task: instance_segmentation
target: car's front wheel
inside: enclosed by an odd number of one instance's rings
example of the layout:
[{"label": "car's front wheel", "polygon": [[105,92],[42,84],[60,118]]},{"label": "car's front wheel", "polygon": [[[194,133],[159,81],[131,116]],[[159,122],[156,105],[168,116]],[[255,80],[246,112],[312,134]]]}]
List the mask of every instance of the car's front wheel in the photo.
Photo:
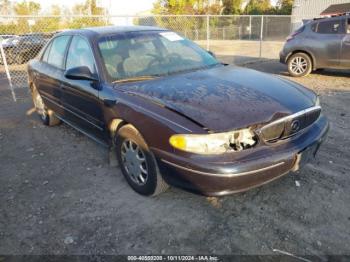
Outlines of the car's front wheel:
[{"label": "car's front wheel", "polygon": [[154,157],[138,130],[129,124],[120,128],[117,135],[115,148],[122,172],[129,185],[138,193],[147,196],[160,194],[165,191],[168,187],[167,183],[163,179],[158,169],[158,167]]},{"label": "car's front wheel", "polygon": [[36,111],[40,117],[41,120],[43,124],[48,126],[52,126],[56,125],[60,123],[60,121],[51,110],[48,110],[44,103],[42,98],[36,87],[33,85],[31,88],[32,98],[35,108]]},{"label": "car's front wheel", "polygon": [[296,53],[291,56],[288,60],[287,64],[288,66],[288,70],[291,76],[296,77],[300,77],[305,76],[311,73],[312,69],[312,61],[311,59],[307,54],[303,53]]}]

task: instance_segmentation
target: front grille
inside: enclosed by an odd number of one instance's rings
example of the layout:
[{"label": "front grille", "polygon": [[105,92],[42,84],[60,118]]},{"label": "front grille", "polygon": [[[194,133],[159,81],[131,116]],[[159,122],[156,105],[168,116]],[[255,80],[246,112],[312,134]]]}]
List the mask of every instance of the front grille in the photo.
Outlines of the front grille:
[{"label": "front grille", "polygon": [[319,117],[321,113],[321,106],[315,106],[310,108],[309,108],[291,115],[281,118],[275,121],[264,126],[258,130],[258,134],[267,142],[274,142],[280,140],[285,139],[298,133],[313,124]]}]

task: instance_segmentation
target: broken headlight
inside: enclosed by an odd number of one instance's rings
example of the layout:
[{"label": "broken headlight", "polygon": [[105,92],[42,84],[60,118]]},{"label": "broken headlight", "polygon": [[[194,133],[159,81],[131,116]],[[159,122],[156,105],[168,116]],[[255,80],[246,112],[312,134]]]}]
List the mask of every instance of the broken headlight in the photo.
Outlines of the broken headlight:
[{"label": "broken headlight", "polygon": [[205,134],[195,135],[197,134],[177,134],[170,137],[169,141],[172,146],[177,149],[188,152],[199,154],[221,154],[226,152],[235,151],[240,151],[254,146],[257,142],[256,136],[252,130],[247,128],[223,133]]}]

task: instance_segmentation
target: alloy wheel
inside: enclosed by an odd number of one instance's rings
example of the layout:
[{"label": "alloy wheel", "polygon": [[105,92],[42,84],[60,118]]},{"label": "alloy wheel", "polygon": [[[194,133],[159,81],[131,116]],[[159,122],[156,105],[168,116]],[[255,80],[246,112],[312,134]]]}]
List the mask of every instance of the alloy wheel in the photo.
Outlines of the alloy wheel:
[{"label": "alloy wheel", "polygon": [[299,75],[300,75],[306,72],[308,68],[308,63],[306,59],[302,57],[298,56],[297,56],[293,58],[290,63],[290,69],[294,74]]},{"label": "alloy wheel", "polygon": [[145,154],[141,148],[132,140],[127,139],[122,143],[121,150],[121,155],[122,163],[130,179],[138,185],[145,185],[147,181],[148,177],[148,169]]}]

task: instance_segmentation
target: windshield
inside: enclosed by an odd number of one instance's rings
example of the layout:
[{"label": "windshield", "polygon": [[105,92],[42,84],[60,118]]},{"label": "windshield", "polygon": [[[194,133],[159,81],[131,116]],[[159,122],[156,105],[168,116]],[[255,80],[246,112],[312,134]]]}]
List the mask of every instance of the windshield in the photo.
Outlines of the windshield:
[{"label": "windshield", "polygon": [[189,40],[182,37],[174,32],[166,31],[141,31],[137,32],[128,32],[116,35],[101,38],[98,44],[103,60],[106,69],[111,82],[123,79],[142,77],[142,76],[155,77],[182,72],[190,71],[210,67],[218,64],[218,62],[213,56]]}]

